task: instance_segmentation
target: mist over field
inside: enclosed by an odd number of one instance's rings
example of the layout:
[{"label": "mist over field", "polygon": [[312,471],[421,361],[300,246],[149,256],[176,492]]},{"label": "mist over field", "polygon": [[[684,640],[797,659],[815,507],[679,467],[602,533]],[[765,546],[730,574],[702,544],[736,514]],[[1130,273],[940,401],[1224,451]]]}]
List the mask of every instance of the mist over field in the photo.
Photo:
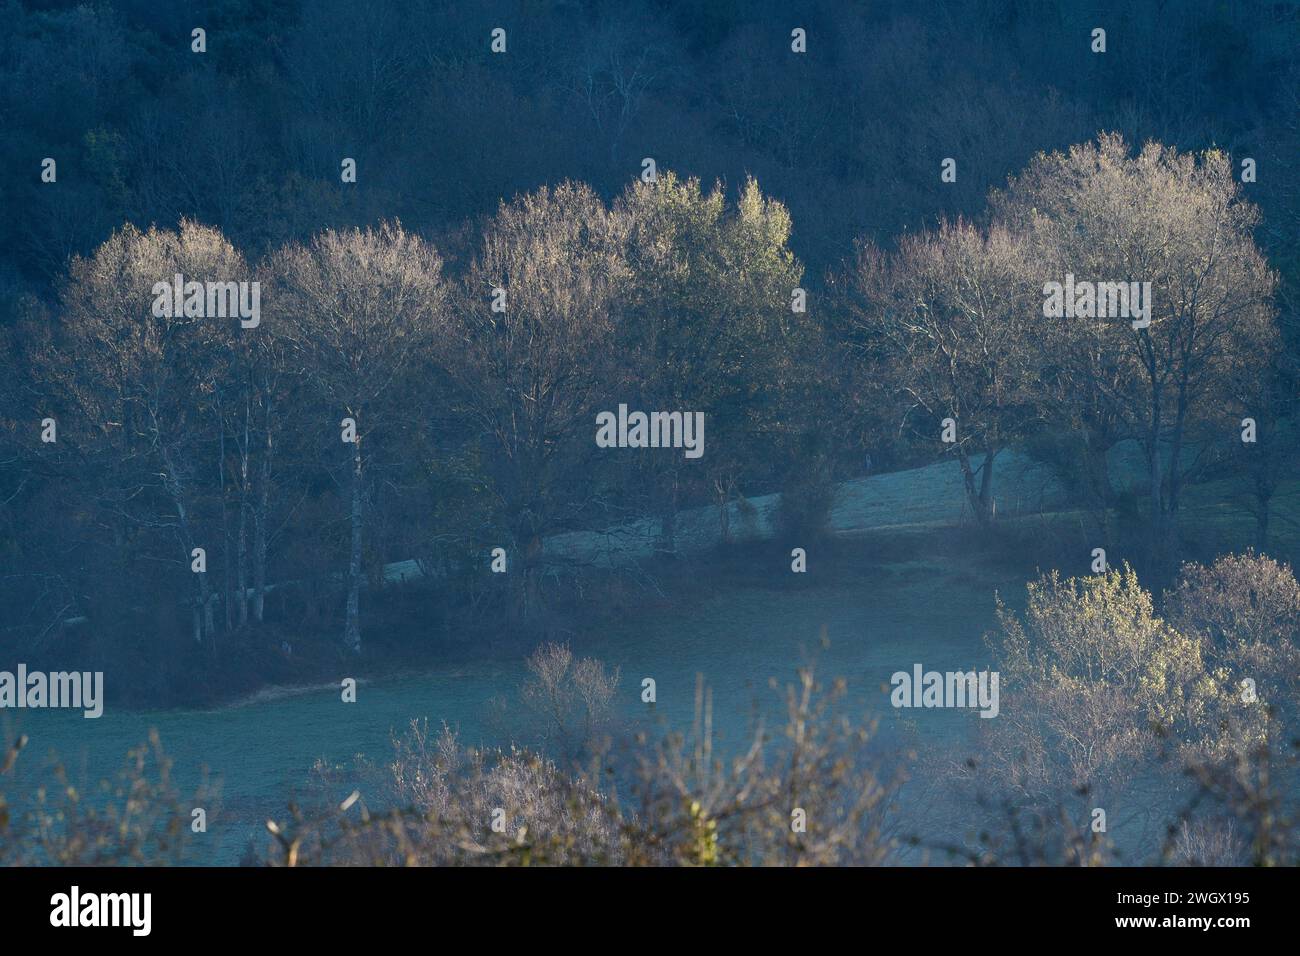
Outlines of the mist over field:
[{"label": "mist over field", "polygon": [[841,2],[203,0],[189,5],[0,1],[0,863],[8,865],[1295,866],[1300,698],[1300,189],[1300,3],[991,0]]}]

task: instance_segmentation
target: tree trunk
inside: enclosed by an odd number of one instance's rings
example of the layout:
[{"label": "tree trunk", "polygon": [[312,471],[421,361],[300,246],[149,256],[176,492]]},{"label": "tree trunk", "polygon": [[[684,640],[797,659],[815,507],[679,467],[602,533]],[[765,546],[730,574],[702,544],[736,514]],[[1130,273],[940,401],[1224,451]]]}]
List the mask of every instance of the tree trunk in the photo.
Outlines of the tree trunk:
[{"label": "tree trunk", "polygon": [[1267,472],[1262,466],[1257,466],[1254,483],[1255,489],[1256,506],[1255,510],[1256,524],[1255,546],[1257,551],[1261,553],[1267,553],[1269,534],[1269,529],[1271,514],[1271,499],[1275,490],[1275,484],[1271,481]]},{"label": "tree trunk", "polygon": [[207,581],[206,572],[199,575],[204,609],[204,626],[210,642],[211,649],[215,651],[215,622],[212,597]]},{"label": "tree trunk", "polygon": [[674,468],[670,476],[667,490],[664,496],[663,509],[661,513],[661,530],[659,547],[661,551],[669,556],[675,556],[677,552],[676,529],[676,521],[678,509],[678,484],[677,475]]},{"label": "tree trunk", "polygon": [[1166,576],[1169,553],[1167,535],[1169,522],[1167,518],[1167,502],[1164,495],[1163,466],[1160,443],[1164,429],[1162,417],[1163,386],[1159,379],[1157,361],[1149,343],[1149,333],[1144,331],[1141,336],[1148,350],[1142,356],[1150,387],[1149,397],[1150,405],[1147,446],[1150,487],[1150,540],[1151,560],[1158,579]]},{"label": "tree trunk", "polygon": [[[163,455],[163,464],[166,469],[164,481],[173,501],[177,513],[179,533],[184,554],[184,562],[186,566],[192,566],[195,545],[190,526],[183,490],[170,454],[164,450]],[[195,608],[196,639],[200,641],[205,637],[212,639],[215,631],[208,579],[206,570],[197,573],[199,590],[199,606]]]},{"label": "tree trunk", "polygon": [[359,624],[359,594],[361,583],[362,501],[362,458],[359,435],[355,438],[350,517],[351,538],[348,588],[344,642],[346,648],[353,653],[359,654],[361,649],[361,638]]},{"label": "tree trunk", "polygon": [[248,505],[246,501],[241,500],[240,513],[237,536],[237,551],[236,574],[238,621],[239,627],[247,626],[249,609],[247,579],[247,554],[248,548],[247,521]]},{"label": "tree trunk", "polygon": [[229,526],[225,478],[225,421],[219,405],[217,416],[217,426],[220,434],[218,464],[219,494],[221,505],[221,522],[223,571],[221,592],[225,622],[225,631],[233,630],[233,582],[231,562],[231,540]]},{"label": "tree trunk", "polygon": [[246,402],[244,429],[240,449],[240,470],[239,515],[237,530],[236,557],[236,575],[238,622],[240,627],[246,626],[248,621],[247,554],[248,550],[247,519],[250,506],[249,495],[249,467],[250,447],[249,418],[250,410]]},{"label": "tree trunk", "polygon": [[[988,526],[989,518],[982,497],[984,488],[976,486],[975,472],[971,466],[970,458],[964,447],[959,445],[957,450],[958,459],[969,504],[977,520],[981,526]],[[986,466],[988,460],[986,454]]]},{"label": "tree trunk", "polygon": [[720,531],[721,541],[725,544],[731,541],[729,503],[734,486],[719,476],[714,482],[719,513]]},{"label": "tree trunk", "polygon": [[1105,537],[1109,539],[1110,521],[1110,511],[1115,499],[1113,487],[1111,483],[1106,449],[1101,441],[1086,434],[1082,452],[1084,473],[1093,508],[1097,516],[1097,522]]},{"label": "tree trunk", "polygon": [[264,616],[266,581],[266,554],[267,550],[265,506],[258,508],[254,515],[253,570],[253,589],[252,612],[253,619],[259,624],[264,621]]},{"label": "tree trunk", "polygon": [[272,446],[271,411],[268,403],[266,415],[266,436],[258,492],[259,499],[254,515],[253,573],[254,583],[253,616],[258,623],[263,623],[266,584],[269,508]]},{"label": "tree trunk", "polygon": [[991,450],[986,453],[982,468],[979,499],[979,506],[985,525],[993,521],[995,514],[994,502],[992,494],[994,461],[997,451]]},{"label": "tree trunk", "polygon": [[231,557],[230,536],[226,526],[228,521],[223,491],[222,517],[223,533],[223,575],[221,595],[224,615],[224,626],[226,633],[234,629],[234,593],[235,587],[233,578]]},{"label": "tree trunk", "polygon": [[524,599],[523,615],[525,619],[535,614],[541,603],[541,588],[542,556],[545,543],[539,534],[534,533],[529,537],[525,552]]},{"label": "tree trunk", "polygon": [[1175,520],[1180,502],[1181,481],[1180,470],[1181,454],[1187,411],[1186,389],[1185,384],[1180,387],[1175,419],[1172,432],[1170,460],[1168,470],[1168,494],[1165,504],[1170,520],[1171,529],[1176,527]]},{"label": "tree trunk", "polygon": [[1176,541],[1177,531],[1175,519],[1170,509],[1170,499],[1164,486],[1163,476],[1167,473],[1158,447],[1152,455],[1151,476],[1153,487],[1151,494],[1151,558],[1154,580],[1160,587],[1172,581],[1176,571],[1177,552]]}]

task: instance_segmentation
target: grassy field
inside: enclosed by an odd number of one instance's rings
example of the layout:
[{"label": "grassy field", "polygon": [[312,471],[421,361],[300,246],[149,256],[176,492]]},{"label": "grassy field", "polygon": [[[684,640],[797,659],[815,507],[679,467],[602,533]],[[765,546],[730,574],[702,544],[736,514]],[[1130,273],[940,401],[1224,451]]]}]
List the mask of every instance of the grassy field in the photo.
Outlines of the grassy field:
[{"label": "grassy field", "polygon": [[[732,515],[738,546],[720,549],[717,510],[703,507],[682,515],[692,550],[676,563],[648,559],[657,527],[648,522],[605,535],[570,536],[552,546],[578,554],[602,547],[606,561],[645,561],[660,587],[605,595],[554,636],[622,673],[618,710],[625,728],[666,724],[683,730],[691,724],[697,679],[711,687],[719,752],[745,741],[760,718],[779,727],[782,701],[771,685],[789,683],[798,664],[814,660],[822,677],[845,679],[852,711],[879,719],[881,755],[921,783],[935,779],[934,766],[972,754],[979,717],[970,712],[893,710],[888,704],[888,677],[917,663],[938,670],[981,668],[990,663],[984,635],[995,626],[995,599],[1022,606],[1025,582],[1047,568],[1087,574],[1088,516],[1069,510],[1062,490],[1043,467],[1017,454],[998,458],[999,531],[985,534],[965,515],[960,474],[954,462],[850,481],[841,486],[829,519],[834,534],[809,546],[807,574],[792,574],[788,549],[769,539],[776,496],[761,497]],[[533,728],[518,699],[527,648],[462,648],[463,659],[442,661],[403,675],[377,675],[361,684],[362,707],[343,706],[334,683],[288,695],[265,693],[230,708],[144,711],[113,707],[93,723],[60,712],[22,712],[8,732],[31,734],[31,750],[13,784],[30,792],[46,778],[39,771],[49,753],[61,754],[83,784],[111,771],[152,726],[159,729],[183,786],[191,788],[210,773],[221,781],[213,839],[196,847],[196,862],[229,863],[301,786],[315,760],[347,767],[359,753],[381,763],[390,751],[390,736],[416,717],[459,729],[466,744],[527,743]],[[1243,549],[1253,539],[1254,523],[1231,482],[1213,482],[1189,488],[1182,523],[1197,548]],[[437,605],[437,589],[415,583],[375,598],[368,631],[381,641],[384,620],[420,621],[430,648],[441,641],[418,608]],[[1275,528],[1279,554],[1300,542],[1300,481],[1291,481],[1279,493]],[[659,701],[648,710],[637,691],[644,677],[656,679]],[[951,813],[938,796],[933,813]]]}]

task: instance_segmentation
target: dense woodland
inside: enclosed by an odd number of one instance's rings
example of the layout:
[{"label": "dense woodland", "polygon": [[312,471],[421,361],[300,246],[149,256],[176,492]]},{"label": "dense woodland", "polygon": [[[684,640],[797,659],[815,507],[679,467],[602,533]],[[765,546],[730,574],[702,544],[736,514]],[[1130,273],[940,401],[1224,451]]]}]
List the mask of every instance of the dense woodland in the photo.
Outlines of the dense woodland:
[{"label": "dense woodland", "polygon": [[[486,631],[519,636],[526,647],[607,594],[655,587],[656,566],[611,572],[556,560],[543,543],[561,532],[657,522],[656,562],[672,566],[679,513],[777,491],[784,547],[820,536],[835,484],[846,477],[956,458],[966,482],[968,524],[987,542],[1001,534],[996,455],[1014,448],[1054,467],[1075,496],[1083,534],[1133,561],[1156,590],[1174,586],[1187,545],[1179,511],[1189,485],[1231,479],[1251,517],[1248,543],[1270,551],[1278,535],[1277,489],[1295,473],[1300,6],[1281,3],[1108,3],[1085,13],[1069,2],[841,3],[437,3],[257,2],[67,4],[6,2],[0,8],[0,145],[6,170],[0,230],[0,657],[114,671],[114,693],[179,703],[285,676],[288,658],[393,657]],[[593,442],[595,414],[619,406],[705,413],[707,453],[604,451]],[[1069,275],[1153,283],[1152,325],[1043,318],[1043,284]],[[154,285],[178,275],[204,282],[260,282],[261,323],[156,313]],[[1119,447],[1136,447],[1145,465],[1138,491],[1114,487],[1108,462]],[[413,559],[424,574],[414,596],[385,582],[385,563]],[[400,598],[406,626],[373,616]],[[1093,27],[1107,28],[1106,53],[1089,49]],[[791,51],[792,28],[807,30],[807,53]],[[505,549],[508,573],[491,573],[493,548]],[[507,52],[491,52],[493,28],[507,29]],[[206,29],[206,52],[191,51],[193,27]]]}]

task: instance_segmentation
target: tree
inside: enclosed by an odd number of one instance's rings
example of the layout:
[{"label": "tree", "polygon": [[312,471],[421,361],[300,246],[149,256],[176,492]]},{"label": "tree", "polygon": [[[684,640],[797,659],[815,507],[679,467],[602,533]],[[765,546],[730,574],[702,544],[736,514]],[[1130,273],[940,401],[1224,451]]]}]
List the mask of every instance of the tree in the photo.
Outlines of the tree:
[{"label": "tree", "polygon": [[[868,245],[862,249],[855,278],[860,303],[857,321],[872,367],[907,400],[901,410],[903,428],[919,410],[929,434],[942,439],[941,421],[953,419],[956,439],[946,443],[959,462],[971,510],[984,526],[994,517],[992,475],[994,458],[1007,444],[1024,437],[1036,414],[1029,392],[1040,357],[1034,344],[1038,333],[1029,262],[1021,241],[1010,231],[995,225],[985,232],[961,220],[942,224],[937,231],[903,238],[892,257]],[[983,451],[984,462],[976,469],[972,455]]]},{"label": "tree", "polygon": [[[1100,799],[1111,798],[1159,772],[1203,768],[1235,774],[1248,773],[1263,746],[1286,747],[1282,735],[1300,699],[1300,663],[1294,637],[1300,628],[1300,588],[1289,568],[1252,552],[1222,556],[1210,565],[1185,564],[1175,587],[1164,595],[1164,616],[1130,568],[1082,578],[1061,579],[1055,571],[1028,585],[1024,618],[999,605],[1000,630],[988,639],[1000,663],[1005,694],[997,727],[991,729],[989,760],[996,776],[1041,807],[1079,787]],[[1177,790],[1171,776],[1165,792]]]},{"label": "tree", "polygon": [[1199,741],[1210,725],[1223,684],[1208,670],[1200,641],[1176,630],[1157,614],[1150,593],[1141,587],[1133,570],[1126,569],[1088,577],[1063,579],[1054,571],[1029,584],[1024,619],[999,606],[1000,631],[989,639],[999,662],[1005,694],[988,753],[993,774],[1036,806],[1046,808],[1069,791],[1084,788],[1099,800],[1113,799],[1140,777],[1166,736],[1181,744]]},{"label": "tree", "polygon": [[[291,390],[295,385],[287,356],[289,342],[271,322],[257,335],[242,336],[232,347],[227,385],[217,395],[218,424],[223,461],[222,484],[226,566],[229,571],[231,550],[234,554],[233,582],[227,585],[227,616],[237,613],[241,627],[251,619],[260,624],[264,619],[271,527],[277,500],[274,477],[278,443],[299,411]],[[229,477],[237,513],[233,547],[226,522],[225,485]]]},{"label": "tree", "polygon": [[[156,284],[172,285],[175,274],[196,282],[244,282],[251,272],[239,252],[215,229],[182,220],[178,233],[154,228],[144,233],[128,225],[114,234],[87,259],[74,258],[60,293],[61,329],[42,356],[41,378],[51,391],[51,404],[68,412],[62,433],[69,449],[96,478],[95,496],[120,544],[129,552],[128,540],[137,529],[171,530],[179,547],[170,560],[190,570],[196,547],[211,551],[216,543],[204,527],[203,510],[210,486],[208,462],[217,458],[203,424],[214,419],[214,400],[226,382],[233,342],[255,330],[241,329],[238,317],[197,315],[177,301],[172,308],[158,309]],[[195,563],[194,637],[214,641],[213,591],[205,566]],[[171,514],[158,510],[159,497]]]},{"label": "tree", "polygon": [[[1246,745],[1260,742],[1262,733],[1278,731],[1286,726],[1285,719],[1294,717],[1300,696],[1300,588],[1289,566],[1249,550],[1242,554],[1225,554],[1206,565],[1191,563],[1183,565],[1178,583],[1164,598],[1170,622],[1176,629],[1201,641],[1207,661],[1227,672],[1226,683],[1235,696],[1236,726],[1244,730]],[[1246,719],[1263,708],[1274,718],[1269,721]],[[1249,680],[1258,703],[1251,702],[1242,681]],[[1287,741],[1275,738],[1270,742],[1284,749]]]},{"label": "tree", "polygon": [[591,502],[596,411],[616,407],[626,372],[618,358],[618,311],[627,277],[625,224],[587,186],[567,182],[504,202],[484,229],[481,247],[462,283],[440,356],[442,367],[456,389],[456,403],[485,444],[485,466],[504,532],[521,559],[513,609],[523,616],[539,609],[544,536],[571,523]]},{"label": "tree", "polygon": [[[786,471],[773,463],[793,460],[799,437],[814,420],[815,376],[808,373],[819,328],[809,311],[794,312],[790,303],[802,280],[803,268],[789,249],[790,216],[781,203],[763,195],[755,179],[748,179],[731,209],[721,184],[705,194],[698,179],[683,180],[666,171],[652,184],[636,182],[619,198],[618,209],[629,221],[629,263],[632,275],[627,305],[627,344],[641,372],[640,397],[652,408],[703,412],[709,428],[708,452],[697,468],[679,456],[659,456],[644,462],[661,520],[661,549],[674,554],[676,513],[684,491],[714,496],[723,516],[742,478],[783,478]],[[816,469],[818,463],[804,461],[790,467]]]},{"label": "tree", "polygon": [[1260,375],[1278,344],[1272,299],[1276,280],[1251,238],[1259,211],[1242,197],[1227,155],[1213,150],[1198,157],[1150,142],[1134,157],[1120,135],[1102,134],[1095,142],[1074,146],[1066,153],[1041,154],[992,201],[996,216],[1030,241],[1042,283],[1063,281],[1066,273],[1091,282],[1150,282],[1149,326],[1123,315],[1043,321],[1041,336],[1052,355],[1053,375],[1043,377],[1056,394],[1089,409],[1101,399],[1106,410],[1069,415],[1058,426],[1080,417],[1102,431],[1122,422],[1123,433],[1142,442],[1148,465],[1152,552],[1159,566],[1172,560],[1175,526],[1183,485],[1196,463],[1197,429],[1222,418],[1217,413],[1230,402],[1232,380]]},{"label": "tree", "polygon": [[520,691],[521,701],[529,712],[531,724],[538,729],[542,741],[572,765],[597,754],[609,743],[605,738],[613,721],[612,703],[620,681],[620,670],[616,667],[607,672],[604,663],[595,658],[576,658],[567,644],[546,643],[537,647],[526,661],[529,674]]},{"label": "tree", "polygon": [[349,548],[344,646],[353,653],[361,652],[359,610],[366,469],[368,444],[398,413],[404,399],[393,390],[403,370],[429,353],[444,323],[447,299],[440,257],[432,246],[393,222],[374,229],[326,230],[306,245],[294,244],[275,253],[269,266],[273,281],[272,321],[284,324],[277,332],[284,337],[294,373],[337,419],[351,418],[356,433],[350,437]]}]

